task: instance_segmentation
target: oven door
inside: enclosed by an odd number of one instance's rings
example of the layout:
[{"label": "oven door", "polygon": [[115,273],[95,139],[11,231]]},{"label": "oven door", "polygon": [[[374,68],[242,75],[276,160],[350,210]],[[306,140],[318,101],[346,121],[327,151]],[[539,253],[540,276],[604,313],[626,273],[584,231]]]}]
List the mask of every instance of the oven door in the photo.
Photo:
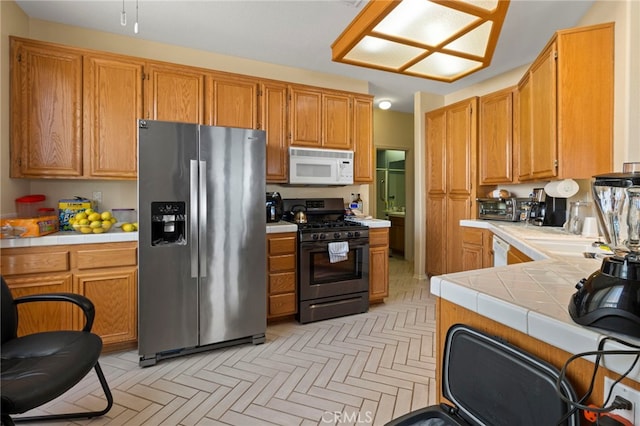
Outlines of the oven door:
[{"label": "oven door", "polygon": [[347,260],[331,263],[328,250],[328,242],[306,242],[300,243],[299,258],[299,295],[301,301],[313,300],[333,296],[338,296],[361,292],[368,292],[369,284],[369,247],[368,238],[348,240],[349,248]]}]

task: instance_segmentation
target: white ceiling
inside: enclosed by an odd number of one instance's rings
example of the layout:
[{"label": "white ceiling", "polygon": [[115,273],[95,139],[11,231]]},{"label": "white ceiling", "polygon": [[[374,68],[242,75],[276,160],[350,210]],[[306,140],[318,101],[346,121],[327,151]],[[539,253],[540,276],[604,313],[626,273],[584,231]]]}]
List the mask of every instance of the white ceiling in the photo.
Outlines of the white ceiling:
[{"label": "white ceiling", "polygon": [[[330,46],[366,3],[358,0],[226,0],[202,0],[198,1],[176,0],[139,0],[139,38],[272,63],[355,78],[369,82],[369,90],[376,100],[389,99],[394,103],[393,110],[413,113],[413,94],[420,91],[444,95],[531,62],[556,30],[575,26],[595,0],[512,0],[506,18],[491,66],[453,83],[444,83],[332,62]],[[135,0],[124,0],[128,24],[125,28],[120,25],[120,14],[123,4],[121,0],[17,0],[17,4],[32,18],[45,20],[119,34],[133,36],[136,6]]]}]

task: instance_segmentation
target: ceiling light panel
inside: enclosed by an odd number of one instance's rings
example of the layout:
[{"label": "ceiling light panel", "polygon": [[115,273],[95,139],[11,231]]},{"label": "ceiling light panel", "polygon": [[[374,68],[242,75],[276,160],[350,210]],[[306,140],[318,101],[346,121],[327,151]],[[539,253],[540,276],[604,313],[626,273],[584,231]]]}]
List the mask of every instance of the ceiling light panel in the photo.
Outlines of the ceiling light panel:
[{"label": "ceiling light panel", "polygon": [[420,54],[424,53],[424,49],[422,49],[370,36],[365,36],[363,40],[354,47],[344,58],[349,61],[371,64],[378,64],[386,68],[399,69],[405,64]]},{"label": "ceiling light panel", "polygon": [[488,21],[464,35],[454,40],[450,43],[444,46],[447,50],[452,50],[480,57],[484,57],[493,23]]},{"label": "ceiling light panel", "polygon": [[450,79],[459,75],[465,75],[482,66],[481,62],[466,59],[441,53],[434,53],[423,60],[408,68],[406,72],[432,77],[441,77],[445,79]]}]

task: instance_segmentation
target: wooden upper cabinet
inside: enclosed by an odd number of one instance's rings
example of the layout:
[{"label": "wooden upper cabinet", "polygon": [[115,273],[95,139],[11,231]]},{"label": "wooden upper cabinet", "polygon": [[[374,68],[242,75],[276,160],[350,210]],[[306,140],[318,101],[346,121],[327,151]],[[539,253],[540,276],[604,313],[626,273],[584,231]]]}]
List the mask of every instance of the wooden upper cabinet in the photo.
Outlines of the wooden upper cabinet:
[{"label": "wooden upper cabinet", "polygon": [[427,175],[426,187],[428,195],[439,194],[445,194],[447,190],[446,185],[446,110],[443,108],[426,113],[426,136],[427,140],[426,147],[426,158],[425,167]]},{"label": "wooden upper cabinet", "polygon": [[467,196],[472,195],[473,181],[476,171],[475,163],[476,159],[477,121],[477,97],[462,101],[447,107],[446,132],[446,156],[447,178],[447,193]]},{"label": "wooden upper cabinet", "polygon": [[85,174],[92,177],[107,178],[128,178],[135,179],[137,175],[137,129],[136,120],[143,116],[142,84],[144,63],[107,56],[103,57],[91,55],[84,57],[84,128]]},{"label": "wooden upper cabinet", "polygon": [[290,103],[289,107],[290,115],[289,123],[290,127],[290,144],[296,146],[321,147],[322,143],[322,91],[294,86],[289,86],[290,98]]},{"label": "wooden upper cabinet", "polygon": [[322,98],[322,144],[323,148],[352,150],[353,148],[351,129],[351,98],[349,94],[327,93],[323,93]]},{"label": "wooden upper cabinet", "polygon": [[51,177],[68,178],[81,177],[83,173],[82,140],[82,55],[78,52],[43,43],[11,38],[11,177]]},{"label": "wooden upper cabinet", "polygon": [[206,73],[199,69],[183,66],[160,63],[149,63],[146,69],[147,78],[145,88],[146,97],[145,110],[145,118],[154,120],[184,122],[185,123],[204,124],[204,113],[205,79]]},{"label": "wooden upper cabinet", "polygon": [[266,130],[266,179],[267,183],[286,183],[288,180],[288,156],[287,133],[287,84],[273,83],[268,83],[261,83],[260,88],[260,119],[259,128]]},{"label": "wooden upper cabinet", "polygon": [[613,169],[613,132],[614,24],[609,23],[558,31],[535,61],[518,85],[517,132],[520,165],[519,180],[571,179],[588,179],[594,175],[609,172]]},{"label": "wooden upper cabinet", "polygon": [[508,88],[484,96],[479,99],[479,148],[478,152],[479,162],[479,185],[505,184],[514,183],[513,166],[513,94],[514,88]]},{"label": "wooden upper cabinet", "polygon": [[208,110],[206,124],[210,125],[219,126],[237,127],[241,128],[254,129],[258,128],[258,85],[257,81],[249,78],[244,78],[229,76],[222,74],[210,73],[207,78],[207,92],[206,99],[208,104],[207,109]]},{"label": "wooden upper cabinet", "polygon": [[353,139],[354,161],[354,183],[369,183],[373,182],[374,176],[374,156],[375,150],[373,144],[373,98],[370,96],[353,96],[353,115],[352,127]]}]

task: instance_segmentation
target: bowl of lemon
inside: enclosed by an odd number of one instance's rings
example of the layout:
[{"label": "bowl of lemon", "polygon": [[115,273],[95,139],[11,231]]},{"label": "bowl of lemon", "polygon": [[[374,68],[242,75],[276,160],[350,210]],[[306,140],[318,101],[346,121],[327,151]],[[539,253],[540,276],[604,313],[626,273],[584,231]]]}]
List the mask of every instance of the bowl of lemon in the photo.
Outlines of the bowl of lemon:
[{"label": "bowl of lemon", "polygon": [[84,211],[76,214],[73,218],[69,219],[69,222],[75,231],[82,234],[99,234],[109,232],[117,221],[110,211],[97,212],[92,209],[87,209]]}]

